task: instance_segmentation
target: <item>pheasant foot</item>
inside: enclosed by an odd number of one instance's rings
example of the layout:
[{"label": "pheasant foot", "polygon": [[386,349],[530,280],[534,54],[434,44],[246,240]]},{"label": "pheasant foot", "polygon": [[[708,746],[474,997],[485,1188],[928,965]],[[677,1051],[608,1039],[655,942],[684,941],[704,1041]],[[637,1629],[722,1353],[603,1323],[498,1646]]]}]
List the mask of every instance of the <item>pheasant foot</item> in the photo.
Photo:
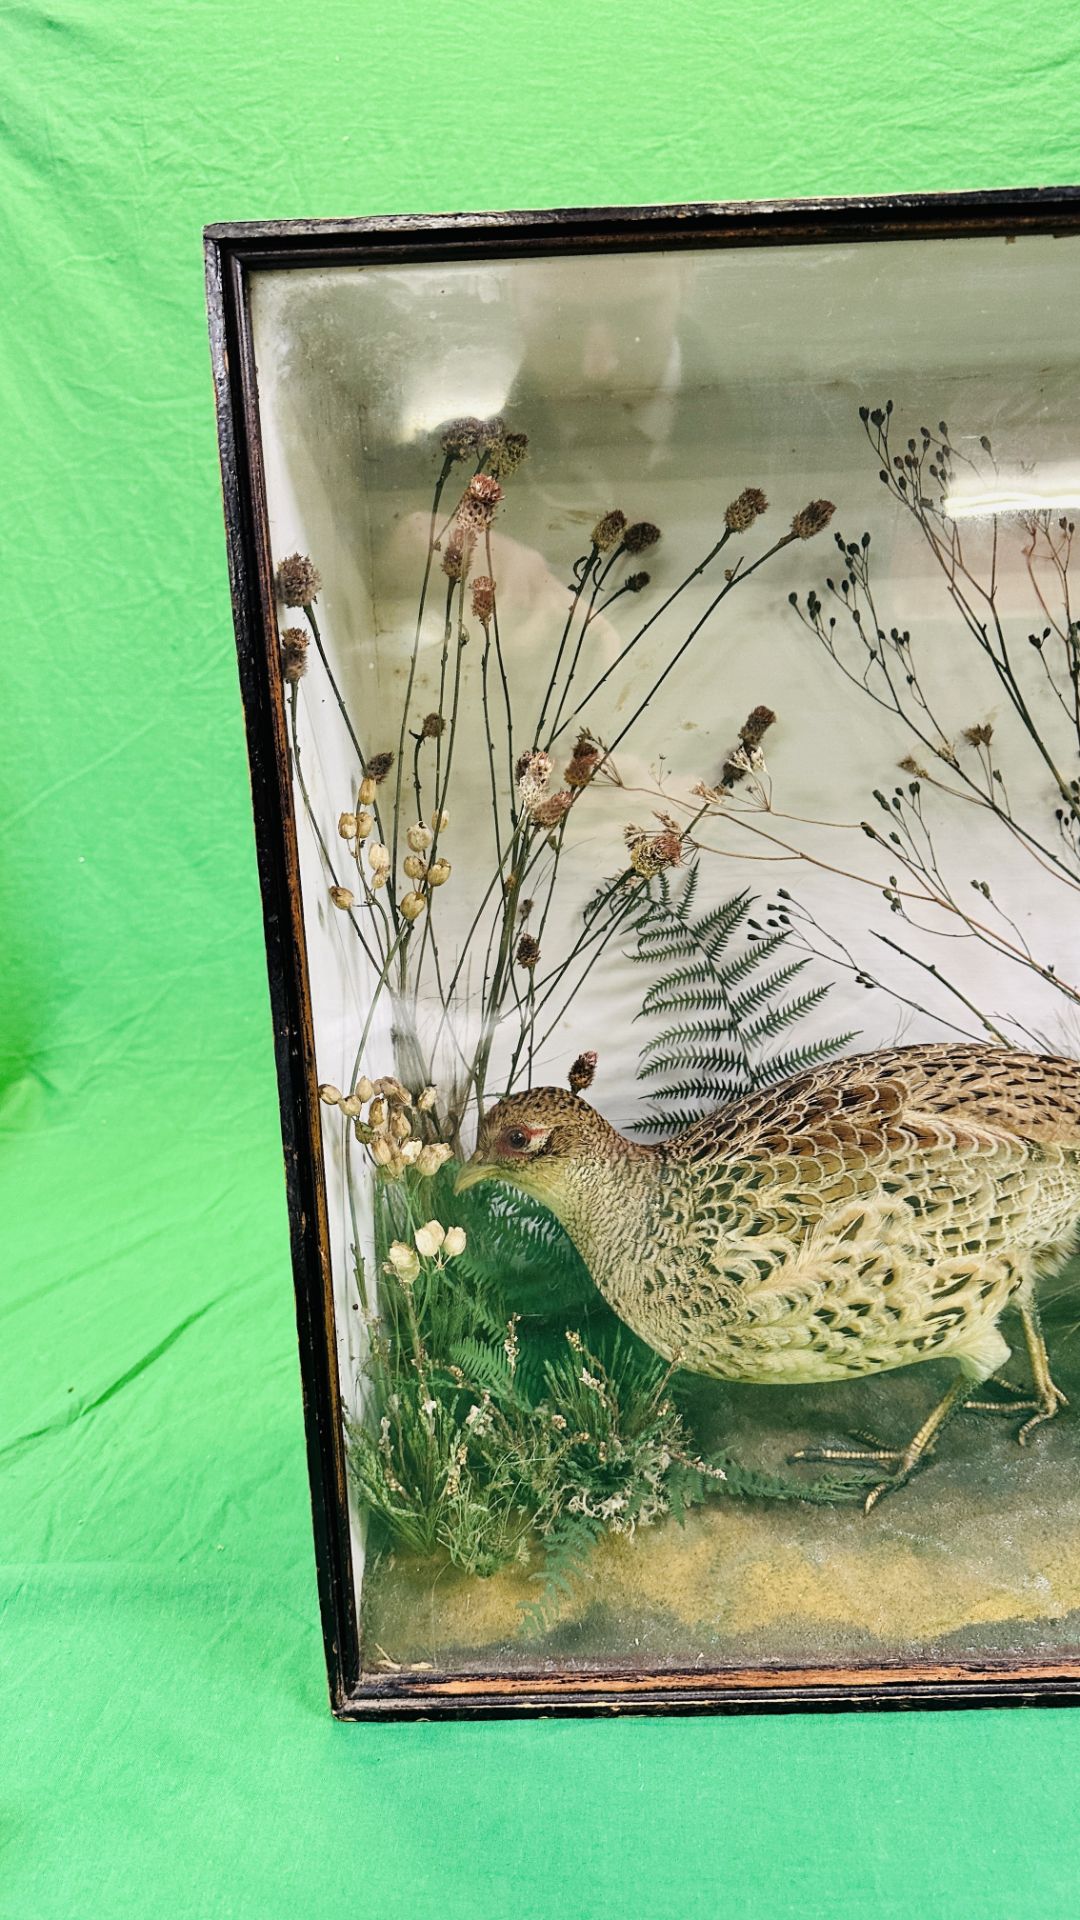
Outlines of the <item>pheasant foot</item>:
[{"label": "pheasant foot", "polygon": [[972,1384],[967,1378],[958,1378],[906,1446],[901,1449],[877,1448],[805,1448],[791,1456],[793,1461],[879,1465],[892,1464],[895,1471],[869,1489],[863,1511],[868,1514],[886,1494],[897,1490],[907,1482],[932,1450],[945,1424],[964,1403],[972,1389]]},{"label": "pheasant foot", "polygon": [[1004,1388],[1016,1397],[1009,1400],[967,1401],[966,1406],[973,1411],[1010,1414],[1029,1410],[1033,1416],[1020,1427],[1017,1437],[1022,1446],[1036,1428],[1054,1418],[1060,1410],[1068,1405],[1068,1399],[1052,1379],[1048,1354],[1036,1305],[1032,1302],[1018,1307],[1033,1375],[1033,1388],[1020,1389],[997,1376],[988,1385]]}]

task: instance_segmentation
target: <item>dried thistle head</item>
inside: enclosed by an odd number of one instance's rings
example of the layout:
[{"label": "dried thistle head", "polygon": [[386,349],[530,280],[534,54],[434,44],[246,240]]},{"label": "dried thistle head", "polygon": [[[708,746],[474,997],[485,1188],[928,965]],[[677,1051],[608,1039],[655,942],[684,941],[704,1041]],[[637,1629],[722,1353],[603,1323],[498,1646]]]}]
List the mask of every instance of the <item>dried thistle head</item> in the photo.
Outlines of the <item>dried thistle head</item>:
[{"label": "dried thistle head", "polygon": [[528,437],[524,432],[504,431],[489,443],[487,463],[489,472],[499,480],[510,478],[520,468],[528,454]]},{"label": "dried thistle head", "polygon": [[492,617],[494,609],[496,586],[494,579],[487,575],[474,576],[471,586],[471,608],[473,616],[485,629]]},{"label": "dried thistle head", "polygon": [[297,627],[291,627],[283,631],[281,637],[283,678],[287,684],[295,684],[306,674],[309,643],[309,636],[305,630]]},{"label": "dried thistle head", "polygon": [[580,1094],[587,1090],[591,1085],[595,1076],[598,1060],[597,1052],[590,1050],[580,1053],[572,1064],[568,1076],[568,1083],[571,1091]]},{"label": "dried thistle head", "polygon": [[573,801],[573,794],[564,789],[552,794],[543,796],[528,807],[530,817],[534,823],[540,826],[550,828],[557,826],[565,817]]},{"label": "dried thistle head", "polygon": [[462,580],[467,570],[468,560],[465,543],[460,534],[455,531],[448,539],[442,557],[441,566],[444,573],[450,581],[458,582]]},{"label": "dried thistle head", "polygon": [[777,720],[777,714],[768,707],[762,704],[753,709],[740,729],[738,738],[747,747],[758,746],[768,730]]},{"label": "dried thistle head", "polygon": [[471,478],[456,511],[455,522],[460,534],[467,536],[482,533],[490,526],[496,507],[503,498],[502,488],[497,480],[487,473],[478,473]]},{"label": "dried thistle head", "polygon": [[588,785],[596,770],[600,760],[600,748],[587,732],[582,731],[575,742],[572,757],[565,770],[564,779],[567,787],[579,789]]},{"label": "dried thistle head", "polygon": [[649,584],[650,576],[647,571],[640,571],[628,576],[624,582],[624,589],[632,593],[639,593]]},{"label": "dried thistle head", "polygon": [[439,739],[445,730],[445,721],[440,713],[432,712],[426,715],[422,723],[420,734],[421,739]]},{"label": "dried thistle head", "polygon": [[440,445],[444,454],[452,461],[465,458],[479,450],[484,440],[484,424],[479,418],[470,416],[455,419],[445,424],[440,434]]},{"label": "dried thistle head", "polygon": [[378,785],[383,782],[393,767],[395,756],[392,751],[382,751],[370,757],[367,762],[366,771],[366,776],[371,779]]},{"label": "dried thistle head", "polygon": [[606,552],[616,545],[622,537],[627,524],[626,515],[620,510],[614,509],[601,516],[592,530],[591,541],[594,547],[600,552]]},{"label": "dried thistle head", "polygon": [[629,526],[623,534],[622,543],[625,551],[632,554],[643,552],[657,543],[661,537],[660,529],[654,524],[646,521],[640,521]]},{"label": "dried thistle head", "polygon": [[794,516],[791,525],[791,532],[802,540],[810,539],[822,531],[828,526],[835,510],[834,502],[819,498],[810,502]]},{"label": "dried thistle head", "polygon": [[725,525],[730,532],[737,533],[747,531],[754,523],[756,519],[767,511],[768,503],[767,497],[761,489],[756,487],[746,487],[728,506],[724,515]]},{"label": "dried thistle head", "polygon": [[541,951],[539,941],[531,934],[525,933],[520,936],[514,956],[518,965],[525,969],[530,971],[535,968],[541,957]]},{"label": "dried thistle head", "polygon": [[989,746],[992,739],[994,730],[991,722],[975,724],[963,730],[963,737],[965,741],[974,747]]},{"label": "dried thistle head", "polygon": [[898,762],[898,769],[916,778],[923,780],[930,780],[932,776],[929,771],[919,764],[912,755],[907,755]]},{"label": "dried thistle head", "polygon": [[279,597],[286,606],[307,607],[317,598],[322,586],[321,576],[308,556],[295,553],[282,560],[278,568],[277,581]]},{"label": "dried thistle head", "polygon": [[665,826],[660,833],[650,833],[636,825],[628,825],[624,831],[630,865],[642,877],[651,878],[665,870],[682,864],[682,836],[674,826]]}]

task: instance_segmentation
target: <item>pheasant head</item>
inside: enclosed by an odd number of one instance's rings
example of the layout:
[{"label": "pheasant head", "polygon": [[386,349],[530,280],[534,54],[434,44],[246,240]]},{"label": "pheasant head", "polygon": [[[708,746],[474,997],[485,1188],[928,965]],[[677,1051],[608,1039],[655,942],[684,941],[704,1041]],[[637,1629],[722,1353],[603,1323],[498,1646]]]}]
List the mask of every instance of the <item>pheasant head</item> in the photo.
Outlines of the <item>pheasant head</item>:
[{"label": "pheasant head", "polygon": [[458,1176],[455,1190],[459,1193],[483,1180],[499,1179],[531,1195],[568,1225],[593,1203],[600,1204],[607,1187],[618,1182],[627,1161],[651,1157],[651,1151],[625,1139],[592,1107],[576,1093],[561,1088],[545,1087],[507,1096],[490,1109],[481,1123],[475,1152]]}]

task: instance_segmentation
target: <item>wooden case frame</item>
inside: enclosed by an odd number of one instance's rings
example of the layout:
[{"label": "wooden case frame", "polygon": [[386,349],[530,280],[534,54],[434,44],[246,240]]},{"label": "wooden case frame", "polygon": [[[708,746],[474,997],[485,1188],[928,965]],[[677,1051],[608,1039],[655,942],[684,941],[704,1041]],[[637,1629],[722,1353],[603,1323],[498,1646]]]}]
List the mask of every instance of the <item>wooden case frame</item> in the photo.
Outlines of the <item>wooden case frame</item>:
[{"label": "wooden case frame", "polygon": [[947,1706],[1069,1704],[1080,1697],[1080,1659],[1039,1663],[1004,1659],[932,1665],[903,1662],[836,1668],[771,1666],[713,1671],[565,1670],[554,1672],[363,1675],[350,1560],[349,1521],[312,1018],[300,892],[296,828],[278,651],[248,280],[258,270],[660,250],[776,246],[1080,232],[1080,186],[1016,190],[799,201],[223,223],[205,228],[206,283],[232,602],[246,725],[278,1077],[321,1616],[333,1712],[343,1719],[391,1719]]}]

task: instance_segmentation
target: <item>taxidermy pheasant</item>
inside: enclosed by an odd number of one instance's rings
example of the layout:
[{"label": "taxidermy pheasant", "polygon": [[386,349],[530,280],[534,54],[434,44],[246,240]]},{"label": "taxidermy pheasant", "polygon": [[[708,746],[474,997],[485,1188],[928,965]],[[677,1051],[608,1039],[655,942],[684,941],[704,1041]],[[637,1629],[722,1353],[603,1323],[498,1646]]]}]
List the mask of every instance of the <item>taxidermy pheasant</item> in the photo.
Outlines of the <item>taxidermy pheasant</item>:
[{"label": "taxidermy pheasant", "polygon": [[[1020,1441],[1066,1403],[1052,1379],[1035,1298],[1037,1280],[1061,1269],[1080,1226],[1080,1062],[976,1045],[925,1044],[842,1059],[732,1103],[655,1147],[628,1141],[575,1092],[546,1087],[504,1097],[484,1117],[475,1154],[458,1176],[458,1190],[490,1177],[504,1180],[536,1197],[560,1219],[613,1310],[668,1361],[713,1377],[759,1384],[799,1384],[843,1380],[933,1359],[955,1359],[959,1377],[910,1442],[902,1448],[804,1450],[796,1459],[865,1461],[884,1473],[865,1505],[907,1480],[959,1407],[1029,1412]],[[998,1320],[1009,1305],[1021,1316],[1034,1387],[1006,1401],[971,1397],[1010,1357]]]}]

